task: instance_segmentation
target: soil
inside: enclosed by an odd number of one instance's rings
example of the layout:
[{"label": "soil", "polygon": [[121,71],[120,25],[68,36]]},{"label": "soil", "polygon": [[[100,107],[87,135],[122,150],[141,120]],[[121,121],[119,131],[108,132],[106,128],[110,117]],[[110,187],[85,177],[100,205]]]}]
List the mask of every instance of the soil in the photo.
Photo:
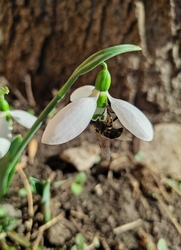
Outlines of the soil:
[{"label": "soil", "polygon": [[[98,146],[97,138],[90,127],[78,137],[70,142],[59,146],[49,146],[41,144],[40,141],[45,125],[43,125],[34,138],[38,144],[36,155],[31,155],[32,148],[26,150],[23,155],[18,166],[22,171],[17,170],[9,190],[3,201],[3,206],[8,207],[7,211],[14,210],[14,216],[18,218],[18,224],[14,230],[19,236],[30,241],[32,245],[29,249],[39,249],[35,247],[38,243],[42,249],[70,249],[74,245],[77,234],[83,234],[88,249],[143,250],[149,249],[150,250],[181,250],[181,201],[180,197],[181,193],[177,187],[169,185],[168,181],[173,176],[166,176],[161,173],[152,171],[151,167],[143,163],[141,164],[136,161],[134,150],[136,143],[135,141],[128,142],[112,141],[111,161],[107,161],[103,159],[95,158],[95,162],[90,169],[85,170],[87,178],[80,195],[74,194],[71,189],[71,184],[79,171],[69,162],[60,158],[60,154],[67,148],[71,148],[79,146],[84,142]],[[33,209],[34,213],[32,221],[27,196],[23,197],[19,194],[19,190],[23,188],[25,181],[31,176],[43,181],[47,179],[51,179],[51,210],[52,220],[44,227],[40,196],[33,194]],[[20,241],[7,234],[6,243],[18,249],[28,249]],[[160,248],[158,244],[162,238],[166,241],[167,248]],[[15,125],[15,132],[26,133],[22,127]]]}]

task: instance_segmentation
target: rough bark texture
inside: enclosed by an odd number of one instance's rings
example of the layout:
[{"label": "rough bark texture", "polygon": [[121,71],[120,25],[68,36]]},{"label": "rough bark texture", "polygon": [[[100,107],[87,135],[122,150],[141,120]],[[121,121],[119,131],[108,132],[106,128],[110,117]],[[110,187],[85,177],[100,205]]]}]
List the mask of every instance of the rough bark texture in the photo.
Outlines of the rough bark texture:
[{"label": "rough bark texture", "polygon": [[[181,25],[181,0],[144,0],[140,1],[124,0],[83,0],[64,0],[60,1],[52,0],[38,0],[34,1],[24,0],[1,0],[1,25],[4,39],[2,44],[3,54],[3,62],[0,69],[12,85],[24,91],[24,79],[27,75],[31,76],[33,88],[37,102],[41,102],[50,97],[52,88],[59,88],[68,78],[74,69],[87,57],[98,50],[114,45],[126,43],[136,44],[142,46],[142,53],[132,53],[119,56],[108,61],[109,68],[112,74],[113,87],[110,92],[117,97],[121,97],[134,103],[142,109],[152,114],[154,121],[181,121]],[[76,86],[84,84],[93,84],[97,70],[80,78]]]}]

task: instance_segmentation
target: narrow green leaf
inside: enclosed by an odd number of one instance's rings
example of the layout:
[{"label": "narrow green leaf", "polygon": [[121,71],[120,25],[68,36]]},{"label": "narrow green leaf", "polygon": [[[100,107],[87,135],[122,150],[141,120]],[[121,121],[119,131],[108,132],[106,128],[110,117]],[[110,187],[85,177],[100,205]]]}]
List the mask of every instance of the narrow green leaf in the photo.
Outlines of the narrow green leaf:
[{"label": "narrow green leaf", "polygon": [[110,47],[102,50],[92,55],[88,58],[81,64],[79,66],[75,71],[78,75],[82,75],[90,71],[100,64],[100,63],[109,59],[117,55],[122,54],[128,52],[139,51],[142,49],[138,46],[137,46],[129,44],[124,44],[126,45],[119,45]]},{"label": "narrow green leaf", "polygon": [[44,203],[50,203],[50,179],[48,179],[43,182],[43,186],[42,201]]},{"label": "narrow green leaf", "polygon": [[13,140],[11,143],[10,149],[4,157],[0,159],[0,199],[5,195],[11,182],[12,178],[13,177],[16,165],[19,159],[19,157],[16,161],[12,160],[14,159],[14,155],[20,144],[21,144],[22,138],[20,135],[17,135]]},{"label": "narrow green leaf", "polygon": [[137,46],[129,44],[126,44],[122,45],[118,45],[107,48],[100,51],[92,55],[80,64],[75,70],[68,80],[59,91],[58,94],[59,100],[62,99],[70,88],[80,75],[82,75],[90,71],[103,62],[117,55],[128,52],[140,51],[142,49],[138,46]]},{"label": "narrow green leaf", "polygon": [[29,177],[30,184],[33,192],[41,196],[42,196],[43,190],[43,186],[42,182],[38,179],[33,177]]},{"label": "narrow green leaf", "polygon": [[41,181],[33,177],[31,177],[29,178],[31,187],[34,193],[39,194],[41,196],[41,200],[42,212],[44,216],[44,222],[46,222],[50,220],[51,219],[50,202],[50,181],[49,179]]}]

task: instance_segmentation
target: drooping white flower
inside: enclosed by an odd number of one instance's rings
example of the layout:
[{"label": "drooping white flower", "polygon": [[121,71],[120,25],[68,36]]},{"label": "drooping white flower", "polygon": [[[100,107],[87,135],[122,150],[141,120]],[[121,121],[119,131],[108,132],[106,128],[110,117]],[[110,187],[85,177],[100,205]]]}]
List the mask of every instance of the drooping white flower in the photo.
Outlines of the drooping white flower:
[{"label": "drooping white flower", "polygon": [[153,138],[153,128],[150,122],[147,118],[138,108],[131,104],[125,101],[113,98],[107,91],[103,91],[103,92],[96,90],[94,86],[87,85],[79,88],[73,92],[70,98],[71,103],[58,112],[48,124],[44,132],[42,139],[43,143],[52,145],[61,144],[73,139],[78,135],[84,131],[90,122],[93,118],[95,114],[99,114],[101,116],[106,108],[97,108],[97,102],[100,95],[106,96],[111,104],[111,108],[114,112],[124,127],[137,137],[143,140],[147,141],[151,141]]},{"label": "drooping white flower", "polygon": [[73,92],[70,98],[71,103],[69,104],[61,110],[51,119],[46,128],[43,135],[42,140],[43,143],[52,145],[61,144],[69,141],[73,139],[77,136],[84,131],[91,121],[96,121],[96,120],[105,122],[108,121],[107,113],[109,104],[111,109],[124,127],[137,137],[143,140],[147,141],[151,141],[153,138],[153,128],[150,122],[142,112],[137,108],[133,105],[125,101],[113,98],[108,92],[111,84],[111,76],[107,68],[106,63],[102,62],[103,68],[98,74],[95,83],[95,87],[93,86],[87,85],[79,88]]},{"label": "drooping white flower", "polygon": [[18,122],[21,125],[27,128],[31,128],[32,124],[33,125],[37,118],[33,115],[25,111],[21,110],[7,110],[5,111],[0,111],[0,158],[1,158],[6,154],[9,149],[11,143],[12,133],[12,118]]}]

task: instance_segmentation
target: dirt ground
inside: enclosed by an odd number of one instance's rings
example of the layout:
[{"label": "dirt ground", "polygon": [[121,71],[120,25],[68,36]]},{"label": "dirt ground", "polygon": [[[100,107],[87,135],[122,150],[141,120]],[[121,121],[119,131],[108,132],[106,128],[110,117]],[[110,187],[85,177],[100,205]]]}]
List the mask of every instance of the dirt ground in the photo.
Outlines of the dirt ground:
[{"label": "dirt ground", "polygon": [[[24,152],[8,193],[4,199],[3,205],[7,207],[8,213],[18,218],[18,224],[15,229],[19,236],[28,238],[33,243],[32,250],[39,243],[42,249],[70,249],[75,243],[76,235],[80,233],[84,236],[87,249],[144,250],[181,250],[181,192],[177,185],[171,185],[172,176],[168,176],[158,172],[153,171],[151,167],[143,163],[139,163],[135,155],[135,150],[138,142],[134,140],[129,142],[117,141],[112,141],[111,162],[99,158],[99,152],[95,156],[89,166],[85,165],[90,158],[86,156],[81,163],[81,167],[86,168],[85,172],[87,177],[87,180],[80,195],[75,195],[71,190],[71,184],[78,172],[77,167],[65,158],[62,161],[62,154],[66,149],[70,149],[78,147],[83,144],[87,143],[97,150],[98,146],[96,135],[90,127],[85,132],[75,139],[61,146],[49,146],[41,144],[40,141],[44,127],[44,124],[34,138],[38,144],[38,146],[35,156],[30,155],[34,147],[32,146]],[[20,196],[18,191],[25,186],[26,180],[31,176],[41,180],[51,179],[51,211],[52,219],[47,227],[43,227],[43,216],[41,210],[41,204],[39,195],[33,194],[33,210],[34,214],[31,221],[29,198]],[[28,249],[20,242],[8,235],[7,239],[7,243],[13,246],[17,249]],[[157,246],[160,239],[165,239],[167,248]],[[19,132],[24,134],[25,130],[16,125],[15,128],[15,133]],[[76,160],[79,156],[79,152],[72,157]]]}]

